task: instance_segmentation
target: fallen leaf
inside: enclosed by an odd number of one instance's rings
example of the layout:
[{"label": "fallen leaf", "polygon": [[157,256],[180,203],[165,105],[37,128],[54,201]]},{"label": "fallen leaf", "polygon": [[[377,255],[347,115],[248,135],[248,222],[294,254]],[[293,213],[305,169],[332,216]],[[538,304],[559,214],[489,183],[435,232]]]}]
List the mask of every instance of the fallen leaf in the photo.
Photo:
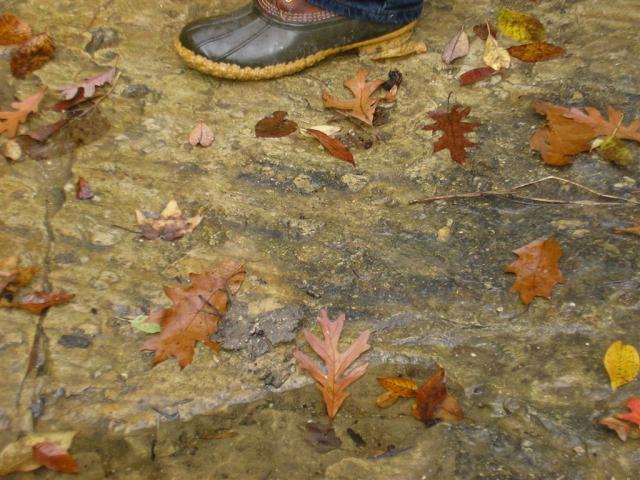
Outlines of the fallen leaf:
[{"label": "fallen leaf", "polygon": [[[319,125],[308,128],[309,129],[319,131],[325,134],[325,135],[332,136],[338,133],[342,130],[342,127],[334,125]],[[302,128],[300,131],[301,135],[309,137],[313,136],[307,132],[308,129]]]},{"label": "fallen leaf", "polygon": [[144,343],[143,350],[149,350],[154,352],[153,362],[154,366],[172,357],[176,358],[182,369],[192,362],[195,345],[199,341],[216,352],[221,347],[209,338],[218,331],[218,324],[227,312],[231,301],[231,296],[238,292],[245,277],[245,270],[241,264],[229,262],[217,266],[213,271],[190,275],[191,283],[186,287],[164,287],[165,294],[171,299],[173,306],[151,312],[148,321],[160,325],[161,332]]},{"label": "fallen leaf", "polygon": [[344,402],[351,395],[344,390],[363,375],[367,369],[368,363],[357,366],[345,374],[346,369],[363,353],[371,347],[368,343],[369,331],[362,332],[356,340],[341,354],[338,349],[338,345],[345,320],[345,314],[340,315],[335,321],[331,321],[326,310],[322,309],[318,318],[325,340],[321,340],[305,328],[304,334],[306,341],[325,363],[327,372],[325,373],[315,364],[311,358],[297,349],[293,353],[300,367],[305,370],[317,381],[316,386],[322,393],[330,423]]},{"label": "fallen leaf", "polygon": [[318,130],[312,129],[304,129],[305,132],[317,139],[328,152],[333,156],[355,166],[355,163],[353,155],[349,149],[340,141]]},{"label": "fallen leaf", "polygon": [[464,419],[463,414],[459,404],[455,398],[449,395],[444,378],[446,373],[443,368],[438,367],[438,370],[418,389],[412,411],[414,416],[429,426],[438,420],[451,421],[458,421]]},{"label": "fallen leaf", "polygon": [[369,59],[375,61],[380,61],[388,59],[397,58],[426,53],[428,49],[426,45],[423,41],[409,41],[399,46],[391,48],[383,48],[379,51],[368,56]]},{"label": "fallen leaf", "polygon": [[43,33],[33,37],[24,43],[13,52],[10,64],[12,74],[16,77],[21,79],[26,77],[29,74],[41,68],[53,58],[56,48],[54,43],[49,34]]},{"label": "fallen leaf", "polygon": [[86,78],[80,82],[60,87],[57,89],[65,100],[70,100],[81,94],[84,99],[92,98],[95,94],[97,88],[102,86],[108,83],[112,85],[117,69],[113,67],[104,72],[93,77]]},{"label": "fallen leaf", "polygon": [[615,390],[621,386],[634,380],[637,376],[640,369],[640,358],[638,352],[634,346],[630,345],[626,345],[621,341],[617,341],[609,346],[604,357],[604,365],[610,379],[611,388]]},{"label": "fallen leaf", "polygon": [[33,446],[42,443],[54,443],[64,450],[68,450],[77,432],[69,431],[67,432],[43,433],[35,433],[27,435],[14,442],[7,445],[0,453],[0,476],[4,476],[14,472],[29,472],[39,468],[43,465],[35,460],[33,454]]},{"label": "fallen leaf", "polygon": [[15,15],[8,13],[0,15],[0,45],[15,45],[23,43],[31,38],[32,32],[31,27]]},{"label": "fallen leaf", "polygon": [[640,237],[640,223],[629,227],[626,227],[612,228],[612,232],[614,233],[621,234],[628,234],[639,235]]},{"label": "fallen leaf", "polygon": [[376,398],[376,405],[380,408],[388,408],[395,404],[400,397],[400,396],[390,391],[385,391]]},{"label": "fallen leaf", "polygon": [[378,382],[388,391],[393,393],[401,397],[408,398],[415,397],[418,389],[418,387],[415,381],[402,377],[384,377],[380,378],[377,378]]},{"label": "fallen leaf", "polygon": [[156,334],[161,332],[161,328],[159,324],[151,322],[147,322],[147,315],[141,315],[133,319],[129,320],[132,327],[136,330],[149,334]]},{"label": "fallen leaf", "polygon": [[68,454],[67,449],[62,448],[59,444],[52,442],[42,442],[32,446],[32,453],[34,461],[51,470],[66,473],[76,473],[80,471],[79,467],[72,457]]},{"label": "fallen leaf", "polygon": [[341,447],[342,443],[340,439],[336,434],[334,428],[328,428],[316,422],[308,422],[305,426],[305,438],[318,452],[325,453]]},{"label": "fallen leaf", "polygon": [[72,300],[76,295],[61,290],[49,292],[36,291],[20,297],[16,300],[9,301],[7,300],[0,300],[0,308],[14,308],[24,310],[35,314],[39,314],[44,310],[52,306],[65,304]]},{"label": "fallen leaf", "polygon": [[257,138],[274,138],[287,136],[299,129],[297,123],[287,119],[288,113],[284,111],[275,111],[268,117],[266,117],[259,121],[255,126],[255,133]]},{"label": "fallen leaf", "polygon": [[170,200],[159,215],[153,213],[136,210],[136,216],[138,224],[144,237],[149,240],[161,239],[171,241],[178,239],[192,232],[201,222],[204,217],[200,214],[190,218],[185,218],[178,206],[176,200]]},{"label": "fallen leaf", "polygon": [[44,142],[50,137],[56,133],[66,125],[72,119],[68,118],[64,118],[53,123],[45,125],[30,131],[26,133],[27,136],[39,142]]},{"label": "fallen leaf", "polygon": [[485,41],[490,33],[493,37],[497,37],[497,31],[496,27],[492,25],[487,22],[481,24],[475,25],[473,28],[474,34],[480,38],[481,40]]},{"label": "fallen leaf", "polygon": [[478,123],[466,122],[462,121],[470,114],[470,107],[463,108],[462,106],[456,105],[449,111],[434,111],[427,113],[436,123],[422,127],[423,130],[432,131],[441,130],[443,133],[442,137],[434,144],[434,153],[446,149],[450,150],[451,157],[456,163],[463,164],[467,154],[466,147],[476,147],[476,144],[466,139],[465,135],[471,132],[481,125]]},{"label": "fallen leaf", "polygon": [[516,41],[525,42],[543,42],[546,37],[544,27],[540,21],[534,16],[521,12],[504,8],[499,11],[497,22],[497,27],[500,32]]},{"label": "fallen leaf", "polygon": [[0,295],[5,291],[12,294],[16,293],[21,288],[28,285],[39,269],[35,267],[19,267],[19,261],[17,256],[12,256],[6,258],[0,259]]},{"label": "fallen leaf", "polygon": [[480,67],[468,71],[460,75],[459,80],[461,85],[469,85],[483,80],[489,78],[499,72],[491,67]]},{"label": "fallen leaf", "polygon": [[523,303],[529,305],[537,295],[550,299],[553,287],[558,283],[562,284],[566,281],[559,269],[558,261],[562,254],[561,247],[555,239],[538,239],[512,252],[520,257],[506,268],[505,272],[517,274],[516,280],[511,289],[512,292],[518,292]]},{"label": "fallen leaf", "polygon": [[85,98],[83,93],[81,89],[76,96],[71,99],[67,100],[63,100],[59,101],[53,105],[52,110],[59,112],[72,110],[76,107],[84,103],[90,102],[95,99],[100,97]]},{"label": "fallen leaf", "polygon": [[591,145],[592,149],[597,151],[603,159],[622,167],[627,167],[631,165],[633,161],[633,154],[630,148],[623,142],[614,136],[610,136],[605,139],[601,138],[598,138],[593,141]]},{"label": "fallen leaf", "polygon": [[499,46],[498,42],[492,35],[488,35],[485,45],[485,49],[483,55],[483,60],[486,65],[497,71],[510,68],[511,58],[509,52],[505,49]]},{"label": "fallen leaf", "polygon": [[629,413],[616,415],[616,418],[630,422],[640,426],[640,398],[635,397],[631,397],[627,400],[626,407],[632,411]]},{"label": "fallen leaf", "polygon": [[380,97],[374,97],[373,94],[386,82],[382,80],[366,81],[368,74],[365,70],[359,70],[355,77],[345,81],[344,86],[352,92],[354,98],[347,101],[340,100],[325,90],[322,95],[324,108],[335,108],[339,110],[345,110],[347,115],[351,116],[360,120],[368,125],[373,126],[373,117],[377,106],[381,99]]},{"label": "fallen leaf", "polygon": [[598,110],[592,107],[585,107],[584,111],[577,108],[568,108],[541,101],[535,101],[534,107],[538,113],[547,116],[547,125],[536,130],[530,140],[530,145],[533,150],[540,152],[544,162],[549,165],[560,166],[572,163],[574,155],[591,150],[592,140],[599,136],[612,137],[640,142],[640,119],[636,119],[628,125],[623,124],[623,114],[612,107],[608,107],[608,120],[603,117]]},{"label": "fallen leaf", "polygon": [[17,111],[11,112],[0,112],[0,134],[6,132],[10,139],[16,136],[19,124],[25,122],[30,113],[34,113],[38,111],[38,107],[46,91],[43,90],[21,101],[12,102],[11,107]]},{"label": "fallen leaf", "polygon": [[75,185],[76,198],[82,200],[89,200],[94,198],[95,194],[91,188],[87,180],[83,177],[79,177]]},{"label": "fallen leaf", "polygon": [[203,122],[198,122],[193,128],[189,136],[189,143],[194,147],[199,145],[203,147],[209,147],[213,143],[214,139],[214,135],[211,129]]},{"label": "fallen leaf", "polygon": [[449,64],[459,58],[466,56],[469,52],[469,39],[463,26],[458,33],[448,42],[444,49],[441,57],[444,63]]},{"label": "fallen leaf", "polygon": [[[615,431],[618,436],[622,441],[627,441],[628,437],[635,438],[640,438],[640,430],[639,430],[628,423],[617,419],[613,417],[606,417],[608,418],[601,419],[599,423]],[[631,433],[635,431],[636,437]]]},{"label": "fallen leaf", "polygon": [[524,62],[532,63],[549,60],[561,57],[566,53],[563,48],[546,42],[536,42],[510,47],[507,50],[510,55],[515,58]]}]

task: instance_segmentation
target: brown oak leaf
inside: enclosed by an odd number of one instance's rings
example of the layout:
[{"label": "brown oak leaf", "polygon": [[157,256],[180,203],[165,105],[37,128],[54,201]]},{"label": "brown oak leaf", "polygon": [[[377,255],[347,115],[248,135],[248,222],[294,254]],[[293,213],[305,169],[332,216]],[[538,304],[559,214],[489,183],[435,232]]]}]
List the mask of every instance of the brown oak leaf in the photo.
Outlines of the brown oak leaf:
[{"label": "brown oak leaf", "polygon": [[467,154],[466,147],[476,147],[476,144],[466,139],[465,135],[480,127],[479,123],[462,121],[470,114],[470,107],[463,108],[462,106],[456,105],[449,111],[434,111],[427,113],[436,123],[424,126],[423,129],[429,131],[441,130],[443,133],[442,137],[434,144],[434,153],[446,149],[450,150],[451,157],[456,163],[463,164]]},{"label": "brown oak leaf", "polygon": [[0,15],[0,45],[15,45],[20,44],[28,40],[32,35],[32,31],[29,25],[13,14],[7,13]]},{"label": "brown oak leaf", "polygon": [[204,217],[200,214],[190,218],[185,218],[176,201],[170,200],[159,215],[153,213],[136,210],[136,216],[138,224],[144,237],[149,240],[154,240],[159,238],[170,241],[178,239],[193,231],[201,222]]},{"label": "brown oak leaf", "polygon": [[42,442],[32,446],[32,455],[34,461],[51,470],[66,473],[76,473],[81,470],[75,461],[70,455],[67,450],[58,444],[53,442]]},{"label": "brown oak leaf", "polygon": [[[358,70],[356,76],[344,82],[344,86],[352,92],[354,98],[346,101],[338,99],[327,91],[323,91],[322,95],[324,108],[335,108],[339,110],[345,110],[347,115],[351,116],[358,119],[373,127],[373,118],[376,107],[383,97],[374,97],[373,94],[386,82],[383,80],[374,80],[370,82],[365,81],[369,74],[364,70]],[[390,101],[393,98],[389,97]]]},{"label": "brown oak leaf", "polygon": [[293,133],[298,129],[298,125],[293,121],[287,119],[288,112],[282,111],[274,111],[271,116],[261,119],[255,126],[255,131],[256,137],[263,138],[273,138],[284,137]]},{"label": "brown oak leaf", "polygon": [[311,128],[304,129],[304,132],[316,138],[331,155],[355,166],[354,158],[352,152],[340,141],[318,130]]},{"label": "brown oak leaf", "polygon": [[344,390],[363,375],[368,367],[367,363],[358,366],[345,373],[347,369],[360,355],[371,347],[368,343],[369,331],[362,332],[354,342],[341,354],[338,349],[338,345],[345,320],[345,314],[340,315],[334,322],[329,317],[326,310],[322,308],[318,319],[325,340],[321,340],[305,328],[304,333],[306,341],[324,362],[326,366],[326,373],[314,363],[311,358],[297,349],[293,353],[300,367],[307,371],[316,382],[316,387],[321,391],[330,422],[331,423],[344,401],[351,395]]},{"label": "brown oak leaf", "polygon": [[11,138],[15,137],[20,123],[24,123],[30,113],[34,113],[38,111],[39,105],[45,93],[43,90],[21,101],[12,102],[11,107],[16,111],[12,112],[4,112],[0,111],[0,134],[7,131],[7,135]]},{"label": "brown oak leaf", "polygon": [[461,408],[457,400],[452,396],[448,392],[445,381],[445,370],[438,366],[438,370],[418,389],[415,401],[412,408],[412,412],[415,417],[423,422],[428,426],[430,426],[439,420],[450,421],[458,421],[464,418]]},{"label": "brown oak leaf", "polygon": [[51,37],[46,32],[33,37],[15,50],[11,58],[10,66],[12,74],[16,77],[21,79],[26,77],[29,74],[39,69],[51,60],[54,56],[56,47]]},{"label": "brown oak leaf", "polygon": [[517,274],[516,280],[511,289],[512,292],[518,292],[523,303],[530,304],[537,295],[550,299],[553,287],[558,283],[562,284],[566,281],[559,269],[558,262],[562,254],[561,247],[555,239],[538,239],[512,252],[520,257],[506,268],[505,272]]},{"label": "brown oak leaf", "polygon": [[216,352],[221,347],[209,337],[218,331],[218,324],[229,309],[231,297],[238,292],[245,277],[245,269],[241,264],[229,262],[218,266],[210,272],[190,274],[191,284],[186,287],[164,287],[165,294],[171,299],[173,306],[151,312],[148,322],[160,324],[161,332],[144,343],[143,350],[154,351],[153,366],[172,357],[175,357],[182,369],[192,362],[195,345],[199,341]]},{"label": "brown oak leaf", "polygon": [[39,314],[44,310],[52,306],[66,304],[76,296],[63,290],[56,290],[58,291],[47,292],[37,291],[21,296],[17,299],[11,301],[5,300],[0,300],[0,308],[14,308],[28,311],[35,314]]}]

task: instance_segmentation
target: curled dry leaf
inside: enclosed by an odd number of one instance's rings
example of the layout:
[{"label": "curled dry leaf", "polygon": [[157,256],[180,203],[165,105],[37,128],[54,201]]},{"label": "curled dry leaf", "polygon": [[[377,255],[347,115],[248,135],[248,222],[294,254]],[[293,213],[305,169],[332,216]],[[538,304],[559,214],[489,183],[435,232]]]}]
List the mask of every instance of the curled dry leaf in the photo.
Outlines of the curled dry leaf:
[{"label": "curled dry leaf", "polygon": [[154,352],[153,362],[154,366],[174,356],[182,369],[192,362],[195,345],[199,341],[216,352],[221,347],[209,338],[218,331],[218,324],[229,309],[232,296],[238,292],[244,280],[246,272],[242,265],[234,262],[220,264],[210,272],[190,274],[191,284],[186,287],[165,287],[164,292],[174,304],[170,307],[153,311],[149,316],[149,322],[160,325],[161,332],[144,343],[143,350],[149,350]]},{"label": "curled dry leaf", "polygon": [[622,167],[627,167],[631,165],[633,161],[633,154],[630,148],[623,142],[614,136],[611,136],[605,139],[599,138],[592,142],[592,149],[597,151],[602,158],[615,164]]},{"label": "curled dry leaf", "polygon": [[52,59],[55,53],[55,45],[51,37],[46,32],[33,37],[15,50],[11,58],[10,66],[12,74],[16,77],[21,79],[42,67]]},{"label": "curled dry leaf", "polygon": [[535,297],[539,296],[550,299],[553,287],[558,283],[562,284],[566,281],[559,269],[558,262],[562,254],[561,247],[555,239],[538,239],[512,252],[520,257],[506,268],[506,272],[516,274],[516,280],[510,291],[519,293],[521,301],[525,304],[531,303]]},{"label": "curled dry leaf", "polygon": [[497,71],[510,68],[511,58],[509,52],[505,49],[499,46],[497,40],[492,35],[488,35],[485,45],[485,49],[483,55],[483,60],[486,65]]},{"label": "curled dry leaf", "polygon": [[65,432],[45,433],[35,433],[27,435],[14,442],[7,445],[0,453],[0,476],[4,476],[14,472],[28,472],[40,468],[43,464],[36,460],[33,450],[33,446],[44,443],[53,443],[59,446],[59,448],[65,451],[70,448],[76,432],[70,431]]},{"label": "curled dry leaf", "polygon": [[199,145],[203,147],[209,147],[213,143],[214,139],[214,135],[211,129],[203,122],[198,122],[193,128],[189,135],[189,143],[194,147]]},{"label": "curled dry leaf", "polygon": [[621,341],[615,341],[607,350],[604,357],[604,365],[610,379],[611,388],[615,390],[621,386],[634,380],[637,376],[640,370],[640,358],[638,352],[634,346],[625,344]]},{"label": "curled dry leaf", "polygon": [[115,67],[112,67],[104,72],[93,77],[86,78],[80,82],[60,87],[57,89],[65,100],[70,100],[81,94],[84,99],[88,99],[94,96],[97,88],[102,86],[108,83],[112,84],[117,71]]},{"label": "curled dry leaf", "polygon": [[24,310],[35,314],[39,314],[44,310],[52,306],[66,304],[76,296],[63,290],[58,290],[56,291],[48,292],[36,291],[20,297],[11,301],[5,300],[0,300],[0,308],[14,308]]},{"label": "curled dry leaf", "polygon": [[304,129],[305,133],[310,135],[317,139],[328,152],[333,156],[355,166],[355,163],[353,155],[349,149],[340,141],[318,130],[312,129]]},{"label": "curled dry leaf", "polygon": [[325,339],[321,340],[305,328],[304,333],[305,338],[311,347],[322,359],[326,366],[326,373],[314,363],[312,359],[297,349],[293,353],[300,367],[306,370],[316,382],[316,387],[321,391],[328,415],[331,423],[344,401],[351,395],[344,390],[364,374],[369,364],[365,363],[354,368],[347,373],[346,371],[355,360],[371,346],[367,343],[369,335],[368,331],[362,332],[356,340],[341,354],[338,349],[338,345],[345,320],[344,314],[340,315],[335,321],[331,321],[325,309],[320,312],[318,319]]},{"label": "curled dry leaf", "polygon": [[136,216],[138,224],[144,237],[149,240],[154,240],[159,238],[170,241],[178,239],[193,231],[201,222],[204,217],[199,214],[190,218],[186,218],[179,208],[176,200],[170,200],[159,215],[153,213],[136,210]]},{"label": "curled dry leaf", "polygon": [[448,421],[458,421],[464,418],[461,408],[457,400],[452,396],[448,392],[445,381],[445,370],[439,366],[438,369],[418,390],[416,394],[416,398],[412,408],[412,412],[415,417],[423,422],[428,426],[430,426],[439,420]]},{"label": "curled dry leaf", "polygon": [[449,111],[434,111],[427,113],[436,123],[424,126],[423,129],[429,131],[441,130],[443,133],[442,137],[434,144],[434,153],[446,149],[450,150],[451,158],[456,162],[462,164],[467,155],[466,148],[476,146],[476,144],[466,139],[465,135],[471,132],[481,125],[478,123],[467,122],[463,121],[470,113],[470,107],[463,108],[462,106],[456,105]]},{"label": "curled dry leaf", "polygon": [[344,110],[346,114],[360,120],[368,125],[373,126],[373,117],[377,106],[381,99],[380,97],[374,97],[373,94],[386,82],[382,80],[366,81],[369,73],[364,70],[358,70],[356,76],[344,82],[344,87],[350,90],[353,95],[353,99],[345,101],[337,98],[324,90],[322,94],[324,108],[335,108],[339,110]]},{"label": "curled dry leaf", "polygon": [[510,47],[507,50],[510,55],[515,58],[524,62],[532,63],[549,60],[561,57],[566,53],[563,48],[546,42],[536,42]]},{"label": "curled dry leaf", "polygon": [[6,258],[0,259],[0,295],[5,292],[12,294],[16,293],[19,289],[28,285],[39,269],[35,267],[19,267],[19,260],[17,256],[12,256]]},{"label": "curled dry leaf", "polygon": [[517,41],[524,42],[543,42],[546,38],[544,27],[540,21],[534,16],[514,10],[504,8],[498,13],[497,26],[499,31],[503,34]]},{"label": "curled dry leaf", "polygon": [[22,101],[12,102],[11,107],[16,111],[12,112],[0,112],[0,134],[7,131],[7,135],[11,138],[15,137],[20,123],[24,123],[29,115],[38,111],[39,104],[44,96],[44,90],[33,95]]},{"label": "curled dry leaf", "polygon": [[76,198],[80,200],[89,200],[94,198],[95,194],[91,188],[87,180],[83,177],[79,177],[75,185]]},{"label": "curled dry leaf", "polygon": [[630,397],[627,401],[626,406],[632,411],[625,414],[618,414],[613,417],[608,417],[600,420],[600,424],[604,425],[615,431],[619,438],[623,441],[625,441],[629,438],[636,439],[640,438],[640,398],[634,397]]},{"label": "curled dry leaf", "polygon": [[483,80],[491,77],[499,72],[491,67],[480,67],[468,71],[459,76],[459,80],[461,85],[469,85]]},{"label": "curled dry leaf", "polygon": [[274,138],[283,137],[295,132],[298,128],[297,123],[287,119],[288,113],[284,111],[275,111],[268,117],[266,117],[259,121],[255,126],[255,133],[257,138]]},{"label": "curled dry leaf", "polygon": [[466,56],[469,52],[469,39],[463,26],[458,33],[451,39],[444,49],[441,57],[444,63],[449,64],[459,58]]},{"label": "curled dry leaf", "polygon": [[64,448],[58,444],[53,442],[42,442],[32,446],[32,455],[34,461],[51,470],[66,473],[76,473],[80,471],[79,467],[75,461]]},{"label": "curled dry leaf", "polygon": [[0,45],[15,45],[23,43],[30,39],[32,35],[32,31],[29,25],[13,14],[7,13],[0,15]]}]

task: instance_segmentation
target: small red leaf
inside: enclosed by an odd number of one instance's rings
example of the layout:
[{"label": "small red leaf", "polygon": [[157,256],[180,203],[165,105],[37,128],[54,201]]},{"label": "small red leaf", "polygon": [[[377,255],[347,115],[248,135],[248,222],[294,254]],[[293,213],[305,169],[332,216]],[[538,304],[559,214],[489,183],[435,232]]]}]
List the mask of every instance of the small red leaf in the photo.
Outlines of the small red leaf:
[{"label": "small red leaf", "polygon": [[48,442],[44,442],[33,445],[32,452],[33,460],[51,470],[66,473],[76,473],[80,471],[79,467],[70,454],[56,443]]},{"label": "small red leaf", "polygon": [[271,116],[263,118],[255,126],[255,131],[256,137],[263,138],[273,138],[286,136],[294,132],[298,129],[298,125],[294,122],[286,118],[288,113],[284,111],[275,111]]},{"label": "small red leaf", "polygon": [[469,85],[481,81],[494,75],[499,72],[490,67],[486,66],[470,70],[460,75],[459,80],[461,85]]},{"label": "small red leaf", "polygon": [[189,143],[194,147],[199,145],[203,147],[208,147],[213,143],[214,139],[214,135],[211,129],[203,122],[198,122],[193,128],[189,136]]},{"label": "small red leaf", "polygon": [[331,155],[355,166],[355,163],[353,155],[349,149],[344,144],[338,140],[329,136],[324,133],[314,129],[305,129],[305,131],[316,138]]},{"label": "small red leaf", "polygon": [[81,200],[88,200],[92,199],[95,195],[90,186],[87,180],[83,177],[79,177],[75,185],[76,197]]}]

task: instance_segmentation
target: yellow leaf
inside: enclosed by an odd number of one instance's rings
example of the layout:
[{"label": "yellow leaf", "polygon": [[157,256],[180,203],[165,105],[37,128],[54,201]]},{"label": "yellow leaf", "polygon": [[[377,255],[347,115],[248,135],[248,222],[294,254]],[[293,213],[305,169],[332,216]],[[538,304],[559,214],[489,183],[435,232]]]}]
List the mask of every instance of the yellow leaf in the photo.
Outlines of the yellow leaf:
[{"label": "yellow leaf", "polygon": [[524,42],[543,42],[546,37],[544,27],[536,17],[514,10],[505,8],[500,10],[498,15],[497,26],[498,30],[503,34],[517,41]]},{"label": "yellow leaf", "polygon": [[497,71],[509,68],[511,63],[511,58],[509,52],[505,49],[499,46],[497,41],[490,33],[487,37],[483,59],[486,65]]},{"label": "yellow leaf", "polygon": [[640,367],[640,359],[637,349],[631,345],[626,345],[621,341],[615,341],[608,349],[604,358],[604,364],[610,379],[612,389],[615,390],[619,387],[634,380],[638,374]]}]

